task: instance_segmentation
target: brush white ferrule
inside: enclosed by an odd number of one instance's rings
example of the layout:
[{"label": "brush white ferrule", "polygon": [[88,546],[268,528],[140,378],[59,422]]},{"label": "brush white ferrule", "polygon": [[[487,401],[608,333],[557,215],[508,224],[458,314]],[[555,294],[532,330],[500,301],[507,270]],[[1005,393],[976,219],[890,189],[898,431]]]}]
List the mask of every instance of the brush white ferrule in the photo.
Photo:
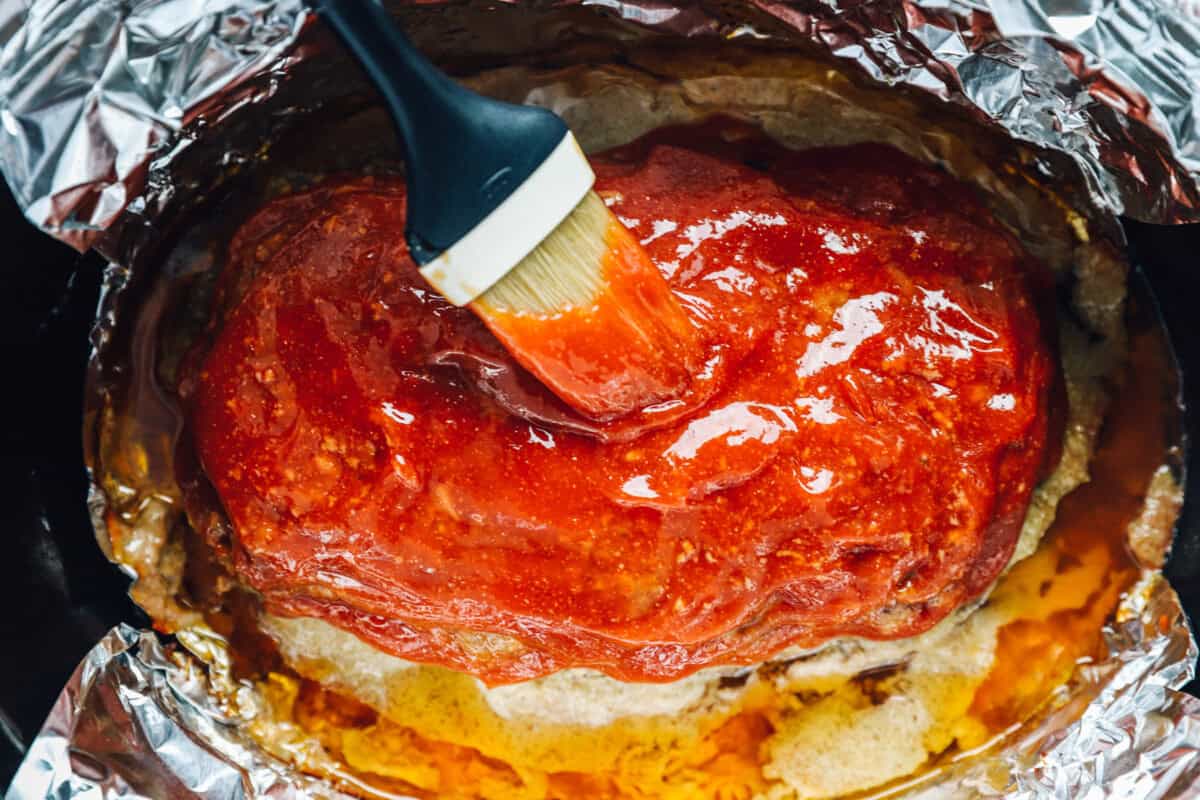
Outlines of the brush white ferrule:
[{"label": "brush white ferrule", "polygon": [[569,131],[542,164],[494,210],[457,242],[419,269],[422,276],[450,302],[459,307],[470,303],[494,285],[544,241],[590,191],[595,179],[594,173],[573,135]]}]

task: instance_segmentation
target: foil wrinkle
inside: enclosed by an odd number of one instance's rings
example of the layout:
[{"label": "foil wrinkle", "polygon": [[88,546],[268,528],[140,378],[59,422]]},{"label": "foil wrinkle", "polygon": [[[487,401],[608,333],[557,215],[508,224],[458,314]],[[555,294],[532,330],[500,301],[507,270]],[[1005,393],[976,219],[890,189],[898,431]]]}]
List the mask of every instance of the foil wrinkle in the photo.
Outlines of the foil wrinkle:
[{"label": "foil wrinkle", "polygon": [[[679,4],[662,0],[575,0],[650,31],[694,38],[728,37],[815,48],[879,81],[934,96],[1039,149],[1034,168],[1048,181],[1082,176],[1096,210],[1160,222],[1200,221],[1200,6],[1188,0],[817,0],[750,0],[731,12],[729,4]],[[274,80],[286,80],[321,48],[296,49],[308,19],[301,0],[0,0],[0,168],[30,221],[82,250],[134,213],[151,220],[181,188],[156,178],[238,109],[270,98]],[[229,701],[230,677],[222,671],[220,638],[166,640],[153,633],[121,626],[112,630],[83,661],[56,702],[6,795],[7,799],[123,797],[340,798],[348,796],[261,751],[245,731],[255,709]],[[1200,702],[1178,691],[1193,675],[1197,649],[1176,596],[1163,577],[1149,572],[1106,630],[1108,655],[1080,669],[1076,683],[1045,716],[991,750],[954,763],[905,791],[912,798],[1200,798]],[[234,166],[245,156],[230,149],[221,156]]]},{"label": "foil wrinkle", "polygon": [[[86,657],[62,692],[9,789],[5,800],[167,797],[230,798],[305,798],[343,800],[349,796],[261,752],[242,729],[251,722],[255,709],[228,703],[230,686],[213,693],[211,684],[230,681],[223,666],[221,638],[209,632],[185,648],[163,644],[155,633],[122,626],[113,629]],[[1123,601],[1115,621],[1104,629],[1109,655],[1081,669],[1076,686],[1034,724],[1024,727],[990,751],[957,761],[911,786],[903,795],[911,800],[1010,798],[1021,800],[1134,800],[1200,797],[1200,701],[1178,690],[1194,676],[1197,648],[1176,595],[1159,573],[1148,572]],[[208,666],[188,650],[209,653]]]},{"label": "foil wrinkle", "polygon": [[300,0],[144,0],[140,2],[35,0],[26,6],[23,0],[0,0],[0,168],[28,218],[65,242],[83,250],[114,222],[144,188],[150,162],[175,142],[184,126],[204,115],[211,102],[277,60],[293,42],[305,18]]},{"label": "foil wrinkle", "polygon": [[[704,3],[685,6],[659,0],[574,0],[644,28],[689,37],[746,37],[813,46],[884,83],[905,85],[958,105],[1047,154],[1039,168],[1051,180],[1070,170],[1082,176],[1097,207],[1157,223],[1200,221],[1200,10],[1185,0],[824,0],[811,3],[753,0],[734,12]],[[263,72],[283,72],[308,16],[300,0],[146,0],[133,4],[79,0],[0,0],[0,167],[31,222],[81,250],[93,244],[144,191],[157,191],[146,175],[155,158],[177,151],[188,130],[220,118],[218,99]]]},{"label": "foil wrinkle", "polygon": [[264,754],[238,728],[245,721],[218,700],[210,688],[208,671],[198,659],[161,643],[156,634],[121,625],[111,630],[82,661],[58,698],[8,790],[5,800],[123,798],[203,798],[207,800],[302,800],[342,800],[349,797],[320,782],[295,773],[291,767]]}]

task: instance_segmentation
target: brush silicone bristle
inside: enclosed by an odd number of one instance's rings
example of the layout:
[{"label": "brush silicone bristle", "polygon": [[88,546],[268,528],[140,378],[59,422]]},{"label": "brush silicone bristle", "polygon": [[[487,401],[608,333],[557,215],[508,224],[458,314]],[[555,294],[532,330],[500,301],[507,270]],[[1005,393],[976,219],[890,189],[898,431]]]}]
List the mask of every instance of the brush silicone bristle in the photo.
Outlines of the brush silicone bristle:
[{"label": "brush silicone bristle", "polygon": [[569,216],[524,260],[470,306],[517,359],[565,402],[599,419],[619,416],[681,394],[687,388],[700,357],[695,331],[657,267],[629,231],[625,229],[595,193],[590,191]]}]

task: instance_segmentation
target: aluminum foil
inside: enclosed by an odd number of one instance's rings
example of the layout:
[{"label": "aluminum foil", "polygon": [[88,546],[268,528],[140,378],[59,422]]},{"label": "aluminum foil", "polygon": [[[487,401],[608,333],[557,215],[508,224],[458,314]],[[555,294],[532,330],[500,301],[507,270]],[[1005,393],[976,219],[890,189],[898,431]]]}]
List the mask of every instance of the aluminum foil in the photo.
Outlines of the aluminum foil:
[{"label": "aluminum foil", "polygon": [[939,800],[943,798],[1010,798],[1014,800],[1045,800],[1071,798],[1132,800],[1200,797],[1200,700],[1177,690],[1194,677],[1197,647],[1175,593],[1160,575],[1148,572],[1123,601],[1112,624],[1104,629],[1109,656],[1082,668],[1061,707],[1012,737],[998,753],[952,767],[932,784],[907,796],[913,800]]},{"label": "aluminum foil", "polygon": [[[252,696],[239,703],[237,691],[210,692],[210,681],[226,681],[219,658],[208,667],[178,645],[163,645],[154,633],[118,626],[97,645],[71,677],[11,785],[6,800],[163,797],[244,798],[345,798],[337,789],[299,773],[255,748],[243,728],[255,712]],[[934,774],[905,795],[920,800],[1009,797],[1023,800],[1183,798],[1200,797],[1200,701],[1177,690],[1193,676],[1197,650],[1174,591],[1158,573],[1148,573],[1120,606],[1116,621],[1105,630],[1110,655],[1082,669],[1068,702],[996,750]],[[1089,700],[1081,718],[1065,726]]]},{"label": "aluminum foil", "polygon": [[[1047,152],[1041,169],[1050,175],[1074,169],[1082,174],[1097,206],[1150,221],[1176,222],[1200,220],[1200,9],[1182,0],[1011,0],[999,3],[955,0],[822,0],[813,4],[757,0],[732,9],[717,3],[676,7],[659,0],[578,0],[584,5],[602,7],[639,26],[692,36],[752,37],[815,47],[883,82],[906,85],[958,105]],[[286,53],[299,36],[307,16],[299,0],[146,0],[130,4],[73,0],[0,0],[0,167],[30,220],[80,250],[92,245],[148,187],[155,159],[175,152],[201,129],[228,114],[236,88],[264,74],[282,77],[297,56]],[[273,80],[240,101],[262,99],[275,86]]]},{"label": "aluminum foil", "polygon": [[220,701],[211,689],[209,668],[174,647],[164,647],[154,633],[120,625],[109,632],[75,670],[29,751],[6,795],[7,800],[90,798],[210,798],[214,800],[317,798],[332,800],[347,797],[328,786],[295,773],[288,765],[269,759],[239,731],[246,715]]},{"label": "aluminum foil", "polygon": [[[1002,126],[1015,138],[1071,157],[1089,184],[1094,200],[1112,211],[1159,223],[1200,220],[1200,8],[1195,3],[1154,0],[922,0],[887,3],[826,0],[817,14],[807,15],[791,4],[760,2],[771,14],[792,25],[835,56],[850,59],[878,81],[908,85],[970,108],[976,115]],[[1049,160],[1041,166],[1049,175],[1062,168]]]},{"label": "aluminum foil", "polygon": [[[811,46],[886,83],[902,84],[958,106],[1037,148],[1032,166],[1049,178],[1082,178],[1095,210],[1163,222],[1200,220],[1200,28],[1194,4],[1143,0],[1024,0],[993,8],[950,0],[785,3],[763,0],[737,7],[716,3],[676,6],[657,0],[582,0],[582,5],[603,7],[635,29]],[[339,92],[302,74],[327,44],[313,37],[299,0],[144,0],[139,3],[0,0],[0,167],[31,220],[79,249],[98,244],[125,265],[125,254],[144,251],[146,228],[167,229],[176,199],[210,189],[214,181],[256,157],[255,137],[238,128],[246,116],[284,96],[318,104]],[[97,646],[72,677],[9,790],[8,797],[342,797],[337,789],[261,752],[244,730],[255,711],[253,692],[231,684],[216,647],[191,640],[185,648],[147,632],[118,627]],[[1191,675],[1197,652],[1176,597],[1164,580],[1148,573],[1108,630],[1109,656],[1085,667],[1056,710],[1013,736],[1001,749],[955,763],[909,789],[912,797],[1133,798],[1200,797],[1200,703],[1176,691]],[[290,105],[271,111],[286,119],[304,109]],[[517,53],[525,42],[520,31],[508,45]],[[207,650],[217,656],[202,661],[188,653]]]},{"label": "aluminum foil", "polygon": [[0,0],[0,168],[27,217],[65,242],[85,250],[98,233],[110,227],[144,187],[151,162],[178,144],[183,126],[229,112],[229,98],[248,77],[288,66],[281,56],[293,43],[303,21],[300,0],[145,0],[131,3]]}]

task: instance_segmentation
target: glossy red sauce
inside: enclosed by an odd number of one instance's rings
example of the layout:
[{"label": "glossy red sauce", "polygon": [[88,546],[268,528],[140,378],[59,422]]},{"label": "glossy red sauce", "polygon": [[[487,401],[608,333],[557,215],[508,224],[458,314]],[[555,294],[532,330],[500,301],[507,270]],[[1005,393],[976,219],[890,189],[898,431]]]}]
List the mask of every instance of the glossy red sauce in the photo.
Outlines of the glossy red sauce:
[{"label": "glossy red sauce", "polygon": [[571,407],[598,420],[607,420],[688,395],[703,357],[696,336],[696,330],[658,268],[634,236],[610,211],[603,227],[596,266],[602,279],[595,295],[586,301],[547,312],[496,310],[481,300],[471,305],[515,359]]},{"label": "glossy red sauce", "polygon": [[966,187],[888,147],[870,146],[791,153],[722,121],[697,129],[670,130],[594,159],[598,189],[665,274],[703,344],[704,360],[680,398],[601,424],[576,415],[520,369],[471,312],[445,304],[418,277],[403,240],[404,188],[398,180],[347,179],[275,201],[244,225],[230,249],[223,312],[201,370],[184,380],[196,451],[233,525],[233,568],[275,614],[319,616],[398,656],[468,671],[493,684],[521,680],[567,667],[590,666],[625,680],[670,680],[707,665],[760,661],[788,645],[813,646],[843,634],[887,638],[917,634],[987,587],[1007,562],[1047,454],[1052,350],[1038,312],[1046,279]]}]

